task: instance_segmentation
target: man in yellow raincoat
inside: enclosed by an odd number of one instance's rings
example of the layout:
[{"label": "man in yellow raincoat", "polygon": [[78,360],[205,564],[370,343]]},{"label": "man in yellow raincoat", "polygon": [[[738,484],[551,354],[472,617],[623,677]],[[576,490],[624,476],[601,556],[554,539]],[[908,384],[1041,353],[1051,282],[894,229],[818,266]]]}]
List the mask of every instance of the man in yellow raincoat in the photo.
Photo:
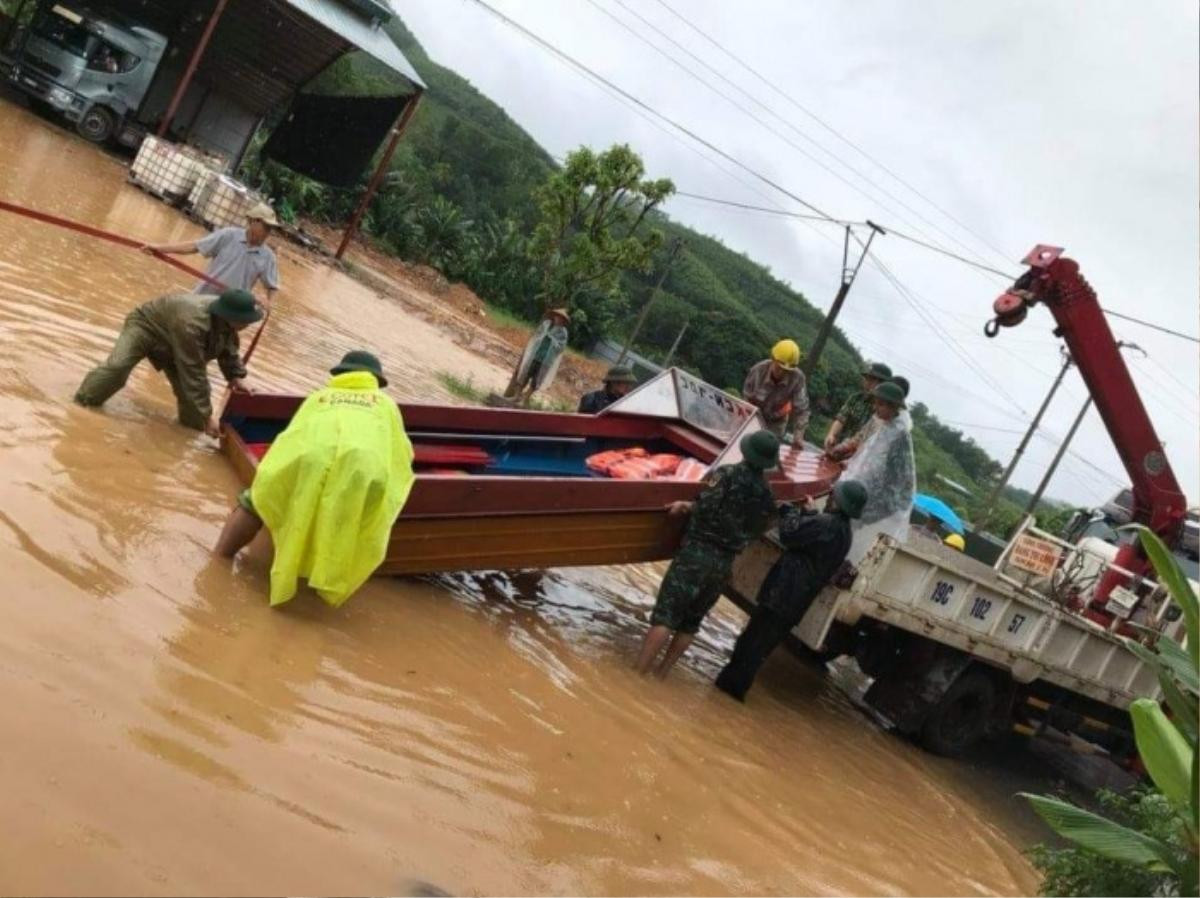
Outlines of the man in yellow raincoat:
[{"label": "man in yellow raincoat", "polygon": [[392,526],[413,485],[413,451],[396,404],[380,390],[387,384],[378,359],[366,351],[349,352],[330,372],[334,375],[325,388],[309,395],[263,458],[250,488],[244,491],[227,521],[214,550],[219,557],[232,558],[266,525],[274,543],[270,596],[271,606],[285,603],[295,595],[301,577],[333,607],[342,604],[384,560]]}]

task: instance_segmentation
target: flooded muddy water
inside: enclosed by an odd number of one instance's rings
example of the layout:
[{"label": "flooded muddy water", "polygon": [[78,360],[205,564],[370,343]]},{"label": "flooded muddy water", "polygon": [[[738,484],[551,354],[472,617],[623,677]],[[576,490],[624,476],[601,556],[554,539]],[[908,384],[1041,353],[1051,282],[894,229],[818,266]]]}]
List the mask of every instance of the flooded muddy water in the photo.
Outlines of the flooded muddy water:
[{"label": "flooded muddy water", "polygon": [[[934,758],[877,728],[824,677],[787,657],[774,657],[744,708],[711,689],[711,679],[743,617],[721,604],[676,677],[663,683],[638,679],[629,670],[657,584],[657,569],[637,568],[372,581],[340,610],[330,610],[306,590],[280,611],[266,606],[267,559],[259,547],[232,568],[208,554],[239,485],[213,441],[175,426],[169,386],[147,367],[101,412],[75,407],[69,399],[86,369],[104,357],[126,312],[149,297],[188,285],[187,277],[145,256],[0,212],[0,567],[5,571],[0,635],[0,786],[10,824],[0,845],[0,890],[10,893],[394,893],[421,879],[452,893],[1021,893],[1037,886],[1020,850],[1040,833],[997,769]],[[283,290],[250,374],[257,386],[308,391],[345,350],[364,345],[383,356],[397,399],[445,400],[435,372],[452,371],[494,388],[507,376],[388,299],[282,247]],[[200,234],[196,225],[126,183],[122,164],[6,100],[0,100],[0,196],[145,240],[178,241]]]}]

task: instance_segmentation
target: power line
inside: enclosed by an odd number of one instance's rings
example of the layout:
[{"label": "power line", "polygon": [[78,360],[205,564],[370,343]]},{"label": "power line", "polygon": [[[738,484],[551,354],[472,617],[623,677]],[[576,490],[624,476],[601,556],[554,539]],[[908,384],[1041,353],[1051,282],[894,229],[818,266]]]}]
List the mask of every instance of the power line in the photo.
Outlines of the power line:
[{"label": "power line", "polygon": [[1119,318],[1177,337],[1187,340],[1194,343],[1200,343],[1200,338],[1177,331],[1131,316],[1108,309],[1102,309],[1107,314]]},{"label": "power line", "polygon": [[713,46],[837,139],[893,178],[899,183],[994,252],[1002,259],[1009,259],[1010,255],[997,247],[887,166],[869,154],[859,146],[802,104],[714,38],[694,24],[664,0],[655,1],[687,27]]},{"label": "power line", "polygon": [[[921,240],[898,230],[894,226],[884,225],[887,234],[934,252],[986,273],[998,276],[1008,283],[1017,280],[1017,275],[971,260],[936,245]],[[676,190],[676,195],[714,204],[780,216],[801,219],[821,220],[826,222],[852,226],[863,226],[866,222],[842,221],[816,217],[777,208],[770,208]],[[1106,308],[1101,308],[1105,314],[1151,328],[1167,334],[1200,344],[1199,338]]]},{"label": "power line", "polygon": [[1023,435],[1024,431],[1019,429],[999,427],[991,425],[980,424],[947,420],[937,418],[938,423],[958,428],[965,428],[973,430],[983,430],[992,431],[1009,434]]},{"label": "power line", "polygon": [[742,162],[705,138],[646,103],[616,84],[495,8],[484,0],[470,0],[505,24],[573,67],[587,74],[688,137],[704,146],[738,168],[818,215],[829,220],[836,220],[833,216]]},{"label": "power line", "polygon": [[[865,182],[873,187],[968,252],[974,251],[885,188],[810,137],[788,120],[675,39],[622,0],[613,0],[616,4],[672,45],[700,64],[724,83],[729,85],[818,150]],[[786,137],[708,81],[633,28],[599,5],[598,0],[586,1],[622,28],[678,67],[797,151],[867,199],[899,217],[903,217],[804,149]],[[927,236],[920,228],[914,225],[915,229]]]},{"label": "power line", "polygon": [[844,226],[865,226],[867,222],[847,221],[820,216],[799,213],[780,208],[772,208],[712,197],[680,190],[676,190],[672,195],[745,210],[804,220],[817,221]]},{"label": "power line", "polygon": [[[612,91],[699,143],[748,174],[814,212],[819,218],[831,222],[844,224],[844,220],[838,219],[742,162],[685,126],[667,116],[528,29],[482,0],[472,0],[507,25]],[[784,93],[682,16],[662,0],[656,0],[666,9],[757,77],[762,80],[832,133],[932,205],[982,241],[981,237],[877,161]],[[791,142],[733,100],[642,36],[629,26],[598,5],[595,0],[587,1],[623,28],[641,39],[666,58],[682,68],[743,112],[811,159],[811,155]],[[925,242],[887,226],[886,230],[904,240],[954,259],[975,269],[1010,280],[1016,280],[1013,276],[998,269],[971,260],[931,243]],[[1200,339],[1124,314],[1105,309],[1106,313],[1200,344]],[[831,170],[817,159],[812,160],[860,193],[861,189],[845,180],[841,175]],[[756,211],[780,213],[784,210],[760,209]],[[1004,252],[988,244],[996,252],[1003,256]],[[628,9],[622,2],[622,7]]]},{"label": "power line", "polygon": [[[1013,405],[1020,412],[1028,418],[1028,413],[1007,390],[978,365],[966,349],[921,307],[921,302],[891,271],[883,262],[876,253],[870,257],[872,263],[892,285],[895,290],[926,323],[930,328],[983,382]],[[861,244],[861,240],[855,235],[854,239]]]},{"label": "power line", "polygon": [[1189,400],[1193,400],[1197,398],[1197,393],[1195,388],[1189,386],[1182,381],[1170,370],[1156,361],[1152,356],[1147,355],[1143,358],[1172,380],[1183,390],[1185,395]]},{"label": "power line", "polygon": [[936,245],[923,241],[889,227],[888,234],[948,257],[986,273],[996,275],[1002,278],[1007,283],[1017,280],[1017,276],[978,262],[973,261]]}]

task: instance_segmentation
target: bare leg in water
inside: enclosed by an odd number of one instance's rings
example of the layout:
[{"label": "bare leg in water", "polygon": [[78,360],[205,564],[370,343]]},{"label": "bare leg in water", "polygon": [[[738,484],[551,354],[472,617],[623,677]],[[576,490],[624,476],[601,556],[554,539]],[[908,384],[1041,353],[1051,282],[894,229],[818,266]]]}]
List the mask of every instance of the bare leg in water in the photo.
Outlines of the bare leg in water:
[{"label": "bare leg in water", "polygon": [[656,675],[661,679],[665,678],[674,665],[690,646],[694,640],[695,634],[676,632],[661,663],[656,670]]},{"label": "bare leg in water", "polygon": [[214,554],[220,557],[232,559],[238,552],[252,541],[263,525],[263,521],[238,504],[231,513],[226,522],[214,549]]},{"label": "bare leg in water", "polygon": [[674,632],[663,625],[653,625],[645,635],[635,669],[638,673],[645,674],[649,673],[663,648],[671,637]]}]

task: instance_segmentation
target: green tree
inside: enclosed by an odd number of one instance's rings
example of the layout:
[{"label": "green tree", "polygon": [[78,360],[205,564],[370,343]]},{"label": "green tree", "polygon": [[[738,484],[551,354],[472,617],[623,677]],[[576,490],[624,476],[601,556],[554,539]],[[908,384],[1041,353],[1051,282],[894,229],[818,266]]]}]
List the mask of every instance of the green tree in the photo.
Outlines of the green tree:
[{"label": "green tree", "polygon": [[570,308],[579,300],[583,306],[573,328],[577,343],[602,335],[621,303],[621,274],[626,271],[646,271],[663,239],[662,231],[647,224],[649,214],[675,191],[670,179],[647,180],[641,158],[626,145],[616,145],[599,154],[585,147],[570,153],[562,170],[551,175],[534,195],[541,217],[529,243],[529,258],[539,272],[538,298],[544,308],[560,305]]}]

